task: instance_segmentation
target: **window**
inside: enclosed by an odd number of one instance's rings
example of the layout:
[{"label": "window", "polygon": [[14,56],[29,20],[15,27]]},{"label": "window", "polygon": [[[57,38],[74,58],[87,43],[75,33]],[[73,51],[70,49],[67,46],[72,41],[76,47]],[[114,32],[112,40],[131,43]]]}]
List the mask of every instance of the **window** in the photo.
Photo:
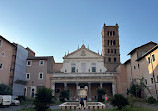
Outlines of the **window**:
[{"label": "window", "polygon": [[5,56],[5,52],[2,52],[1,56],[2,55],[3,58]]},{"label": "window", "polygon": [[108,61],[111,62],[111,58],[108,58]]},{"label": "window", "polygon": [[114,49],[114,53],[116,54],[116,49]]},{"label": "window", "polygon": [[116,45],[115,39],[113,42],[113,45]]},{"label": "window", "polygon": [[0,64],[0,69],[4,68],[3,67],[3,64],[1,62]]},{"label": "window", "polygon": [[109,36],[109,30],[107,33],[107,36]]},{"label": "window", "polygon": [[145,81],[145,85],[147,85],[147,79],[145,79],[144,83]]},{"label": "window", "polygon": [[151,84],[153,84],[154,80],[153,82],[153,78],[151,78]]},{"label": "window", "polygon": [[112,39],[111,41],[111,46],[112,44]]},{"label": "window", "polygon": [[2,45],[2,40],[0,40],[0,48]]},{"label": "window", "polygon": [[34,98],[35,96],[36,91],[36,87],[34,86],[32,86],[31,89],[31,98]]},{"label": "window", "polygon": [[44,60],[40,60],[39,63],[40,66],[44,66]]},{"label": "window", "polygon": [[96,64],[94,62],[92,65],[92,72],[96,72]]},{"label": "window", "polygon": [[114,62],[116,62],[116,58],[114,58]]},{"label": "window", "polygon": [[140,69],[140,65],[138,63],[138,69]]},{"label": "window", "polygon": [[75,71],[75,66],[77,65],[73,64],[71,66],[71,72],[74,73]]},{"label": "window", "polygon": [[43,72],[39,72],[39,76],[38,79],[41,80],[43,79]]},{"label": "window", "polygon": [[32,61],[30,60],[27,61],[27,66],[31,66],[32,65]]},{"label": "window", "polygon": [[112,31],[110,31],[110,36],[112,36]]},{"label": "window", "polygon": [[113,31],[113,36],[115,36],[115,31]]},{"label": "window", "polygon": [[110,49],[108,49],[108,55],[110,53]]},{"label": "window", "polygon": [[30,73],[26,73],[26,80],[30,80]]},{"label": "window", "polygon": [[24,90],[24,96],[27,96],[27,87],[25,87]]},{"label": "window", "polygon": [[148,62],[151,63],[150,58],[149,56],[148,58]]},{"label": "window", "polygon": [[136,66],[134,66],[134,69],[136,69]]},{"label": "window", "polygon": [[113,49],[111,49],[111,53],[113,53]]},{"label": "window", "polygon": [[108,45],[110,45],[110,41],[108,39]]},{"label": "window", "polygon": [[152,57],[153,63],[155,60],[155,55],[153,53]]}]

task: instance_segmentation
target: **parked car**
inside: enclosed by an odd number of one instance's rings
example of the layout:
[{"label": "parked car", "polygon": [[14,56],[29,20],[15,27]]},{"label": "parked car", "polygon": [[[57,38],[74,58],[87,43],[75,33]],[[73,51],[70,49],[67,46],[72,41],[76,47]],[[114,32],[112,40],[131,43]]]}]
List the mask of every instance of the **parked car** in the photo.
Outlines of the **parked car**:
[{"label": "parked car", "polygon": [[12,99],[11,95],[0,95],[0,105],[5,106],[10,106],[11,105],[11,101]]},{"label": "parked car", "polygon": [[17,96],[12,96],[12,105],[20,105],[20,101],[19,101]]}]

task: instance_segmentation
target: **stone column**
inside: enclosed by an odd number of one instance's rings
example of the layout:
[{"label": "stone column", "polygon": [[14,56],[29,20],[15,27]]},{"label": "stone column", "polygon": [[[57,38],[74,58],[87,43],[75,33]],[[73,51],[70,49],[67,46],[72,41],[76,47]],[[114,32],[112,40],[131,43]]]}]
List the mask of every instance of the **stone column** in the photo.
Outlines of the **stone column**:
[{"label": "stone column", "polygon": [[115,83],[112,83],[112,94],[115,95]]},{"label": "stone column", "polygon": [[104,83],[100,82],[100,88],[103,88],[102,85]]},{"label": "stone column", "polygon": [[55,83],[52,83],[52,96],[55,96]]},{"label": "stone column", "polygon": [[91,82],[88,82],[88,100],[91,101]]},{"label": "stone column", "polygon": [[78,95],[78,83],[76,81],[76,101],[78,101],[79,100]]},{"label": "stone column", "polygon": [[67,83],[64,83],[64,90],[67,90]]}]

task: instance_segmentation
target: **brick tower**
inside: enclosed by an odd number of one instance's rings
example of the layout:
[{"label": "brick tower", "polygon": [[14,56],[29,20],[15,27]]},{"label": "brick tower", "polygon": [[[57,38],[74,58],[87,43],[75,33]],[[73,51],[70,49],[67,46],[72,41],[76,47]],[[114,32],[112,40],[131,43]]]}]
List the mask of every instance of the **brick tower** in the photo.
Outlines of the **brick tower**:
[{"label": "brick tower", "polygon": [[116,24],[115,26],[106,26],[106,24],[104,24],[102,31],[102,53],[104,57],[104,64],[107,69],[107,71],[115,71],[116,67],[120,64],[120,58],[119,43],[119,34],[118,29],[119,27],[117,23]]}]

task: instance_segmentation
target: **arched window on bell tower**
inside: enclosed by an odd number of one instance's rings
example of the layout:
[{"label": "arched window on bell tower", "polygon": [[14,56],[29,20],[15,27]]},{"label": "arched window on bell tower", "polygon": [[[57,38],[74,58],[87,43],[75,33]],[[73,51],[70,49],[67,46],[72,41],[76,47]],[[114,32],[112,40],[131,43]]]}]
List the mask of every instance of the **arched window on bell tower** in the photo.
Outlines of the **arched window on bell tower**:
[{"label": "arched window on bell tower", "polygon": [[116,41],[114,39],[113,44],[114,45],[116,45]]}]

